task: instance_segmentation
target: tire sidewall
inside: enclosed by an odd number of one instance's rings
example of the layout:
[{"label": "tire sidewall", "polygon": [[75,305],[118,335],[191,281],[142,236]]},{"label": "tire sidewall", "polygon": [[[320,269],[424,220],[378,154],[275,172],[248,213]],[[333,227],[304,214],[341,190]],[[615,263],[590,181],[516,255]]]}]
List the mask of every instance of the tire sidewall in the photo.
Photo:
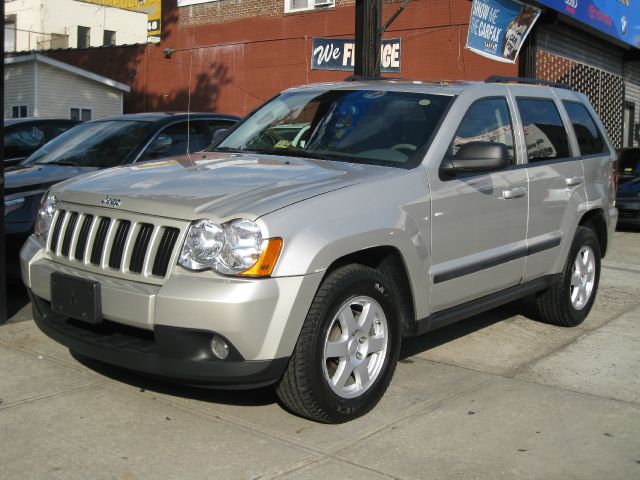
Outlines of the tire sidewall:
[{"label": "tire sidewall", "polygon": [[[397,299],[389,285],[376,270],[367,269],[371,272],[362,271],[349,278],[348,282],[334,284],[326,294],[326,301],[320,310],[315,327],[312,352],[311,373],[311,385],[317,395],[326,405],[328,410],[347,420],[363,414],[373,408],[384,393],[393,376],[399,353],[400,338],[399,325],[399,311]],[[362,394],[354,398],[343,398],[335,394],[328,384],[323,372],[324,352],[324,343],[328,330],[340,308],[350,299],[359,296],[367,296],[373,298],[382,308],[386,317],[388,338],[387,343],[387,350],[382,368],[374,383]]]}]

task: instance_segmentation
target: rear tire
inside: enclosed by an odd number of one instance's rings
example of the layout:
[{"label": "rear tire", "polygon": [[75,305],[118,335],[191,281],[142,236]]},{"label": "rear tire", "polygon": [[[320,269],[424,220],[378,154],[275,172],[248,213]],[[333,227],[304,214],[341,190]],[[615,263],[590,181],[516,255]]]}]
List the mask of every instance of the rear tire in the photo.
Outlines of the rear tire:
[{"label": "rear tire", "polygon": [[397,297],[388,280],[377,270],[362,265],[354,264],[339,268],[328,275],[319,288],[310,308],[288,367],[277,389],[278,396],[287,409],[301,416],[323,423],[344,423],[365,414],[375,406],[386,391],[395,370],[400,347],[399,312]]},{"label": "rear tire", "polygon": [[599,283],[601,254],[598,239],[595,233],[591,228],[579,226],[577,230],[564,267],[557,282],[546,290],[538,294],[536,300],[539,313],[543,321],[554,325],[568,327],[576,326],[582,323],[591,309],[596,296]]}]

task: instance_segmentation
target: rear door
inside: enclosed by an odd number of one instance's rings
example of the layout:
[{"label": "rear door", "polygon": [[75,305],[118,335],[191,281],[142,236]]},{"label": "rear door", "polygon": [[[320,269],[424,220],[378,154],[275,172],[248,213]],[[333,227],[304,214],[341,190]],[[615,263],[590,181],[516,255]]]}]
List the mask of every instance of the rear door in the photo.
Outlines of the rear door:
[{"label": "rear door", "polygon": [[511,164],[500,171],[480,172],[450,177],[437,170],[429,172],[432,202],[431,298],[431,310],[435,312],[518,284],[523,274],[526,250],[527,202],[527,181],[526,170],[518,166],[513,129],[513,107],[506,94],[485,98],[476,93],[461,98],[455,103],[460,113],[452,111],[449,116],[461,118],[443,159],[455,155],[462,145],[471,142],[503,143],[509,152]]},{"label": "rear door", "polygon": [[563,252],[567,251],[572,240],[579,218],[580,207],[586,199],[583,167],[568,134],[569,122],[563,109],[551,89],[535,88],[535,97],[531,95],[532,89],[518,91],[518,87],[513,87],[526,145],[526,154],[528,166],[530,205],[527,232],[527,244],[528,254],[523,283],[547,274],[556,273],[562,269],[564,258]]}]

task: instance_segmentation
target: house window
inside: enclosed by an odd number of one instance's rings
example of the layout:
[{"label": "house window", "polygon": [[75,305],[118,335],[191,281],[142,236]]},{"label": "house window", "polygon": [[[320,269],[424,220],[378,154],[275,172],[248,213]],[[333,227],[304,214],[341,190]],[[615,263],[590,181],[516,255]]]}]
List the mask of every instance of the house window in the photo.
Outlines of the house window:
[{"label": "house window", "polygon": [[78,26],[77,33],[77,48],[88,48],[90,45],[90,27]]},{"label": "house window", "polygon": [[4,36],[4,52],[11,52],[16,51],[16,15],[9,15],[5,17]]},{"label": "house window", "polygon": [[335,0],[285,0],[285,13],[303,11],[316,9],[321,8],[331,7],[335,6]]},{"label": "house window", "polygon": [[27,105],[18,105],[16,106],[12,106],[12,118],[23,118],[28,116],[28,110]]},{"label": "house window", "polygon": [[92,119],[92,111],[91,109],[72,107],[70,110],[70,119],[75,120],[88,121]]},{"label": "house window", "polygon": [[104,30],[103,41],[103,46],[111,46],[116,44],[116,31]]}]

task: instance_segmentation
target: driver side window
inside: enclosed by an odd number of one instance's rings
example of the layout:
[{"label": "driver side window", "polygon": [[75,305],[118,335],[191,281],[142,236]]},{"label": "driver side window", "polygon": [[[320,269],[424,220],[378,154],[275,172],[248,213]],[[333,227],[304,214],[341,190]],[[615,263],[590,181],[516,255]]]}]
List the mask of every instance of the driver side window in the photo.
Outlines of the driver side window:
[{"label": "driver side window", "polygon": [[450,146],[449,152],[454,158],[463,145],[473,142],[486,142],[506,145],[511,165],[515,163],[514,137],[511,119],[507,102],[505,98],[488,98],[476,102],[469,108],[462,121]]}]

